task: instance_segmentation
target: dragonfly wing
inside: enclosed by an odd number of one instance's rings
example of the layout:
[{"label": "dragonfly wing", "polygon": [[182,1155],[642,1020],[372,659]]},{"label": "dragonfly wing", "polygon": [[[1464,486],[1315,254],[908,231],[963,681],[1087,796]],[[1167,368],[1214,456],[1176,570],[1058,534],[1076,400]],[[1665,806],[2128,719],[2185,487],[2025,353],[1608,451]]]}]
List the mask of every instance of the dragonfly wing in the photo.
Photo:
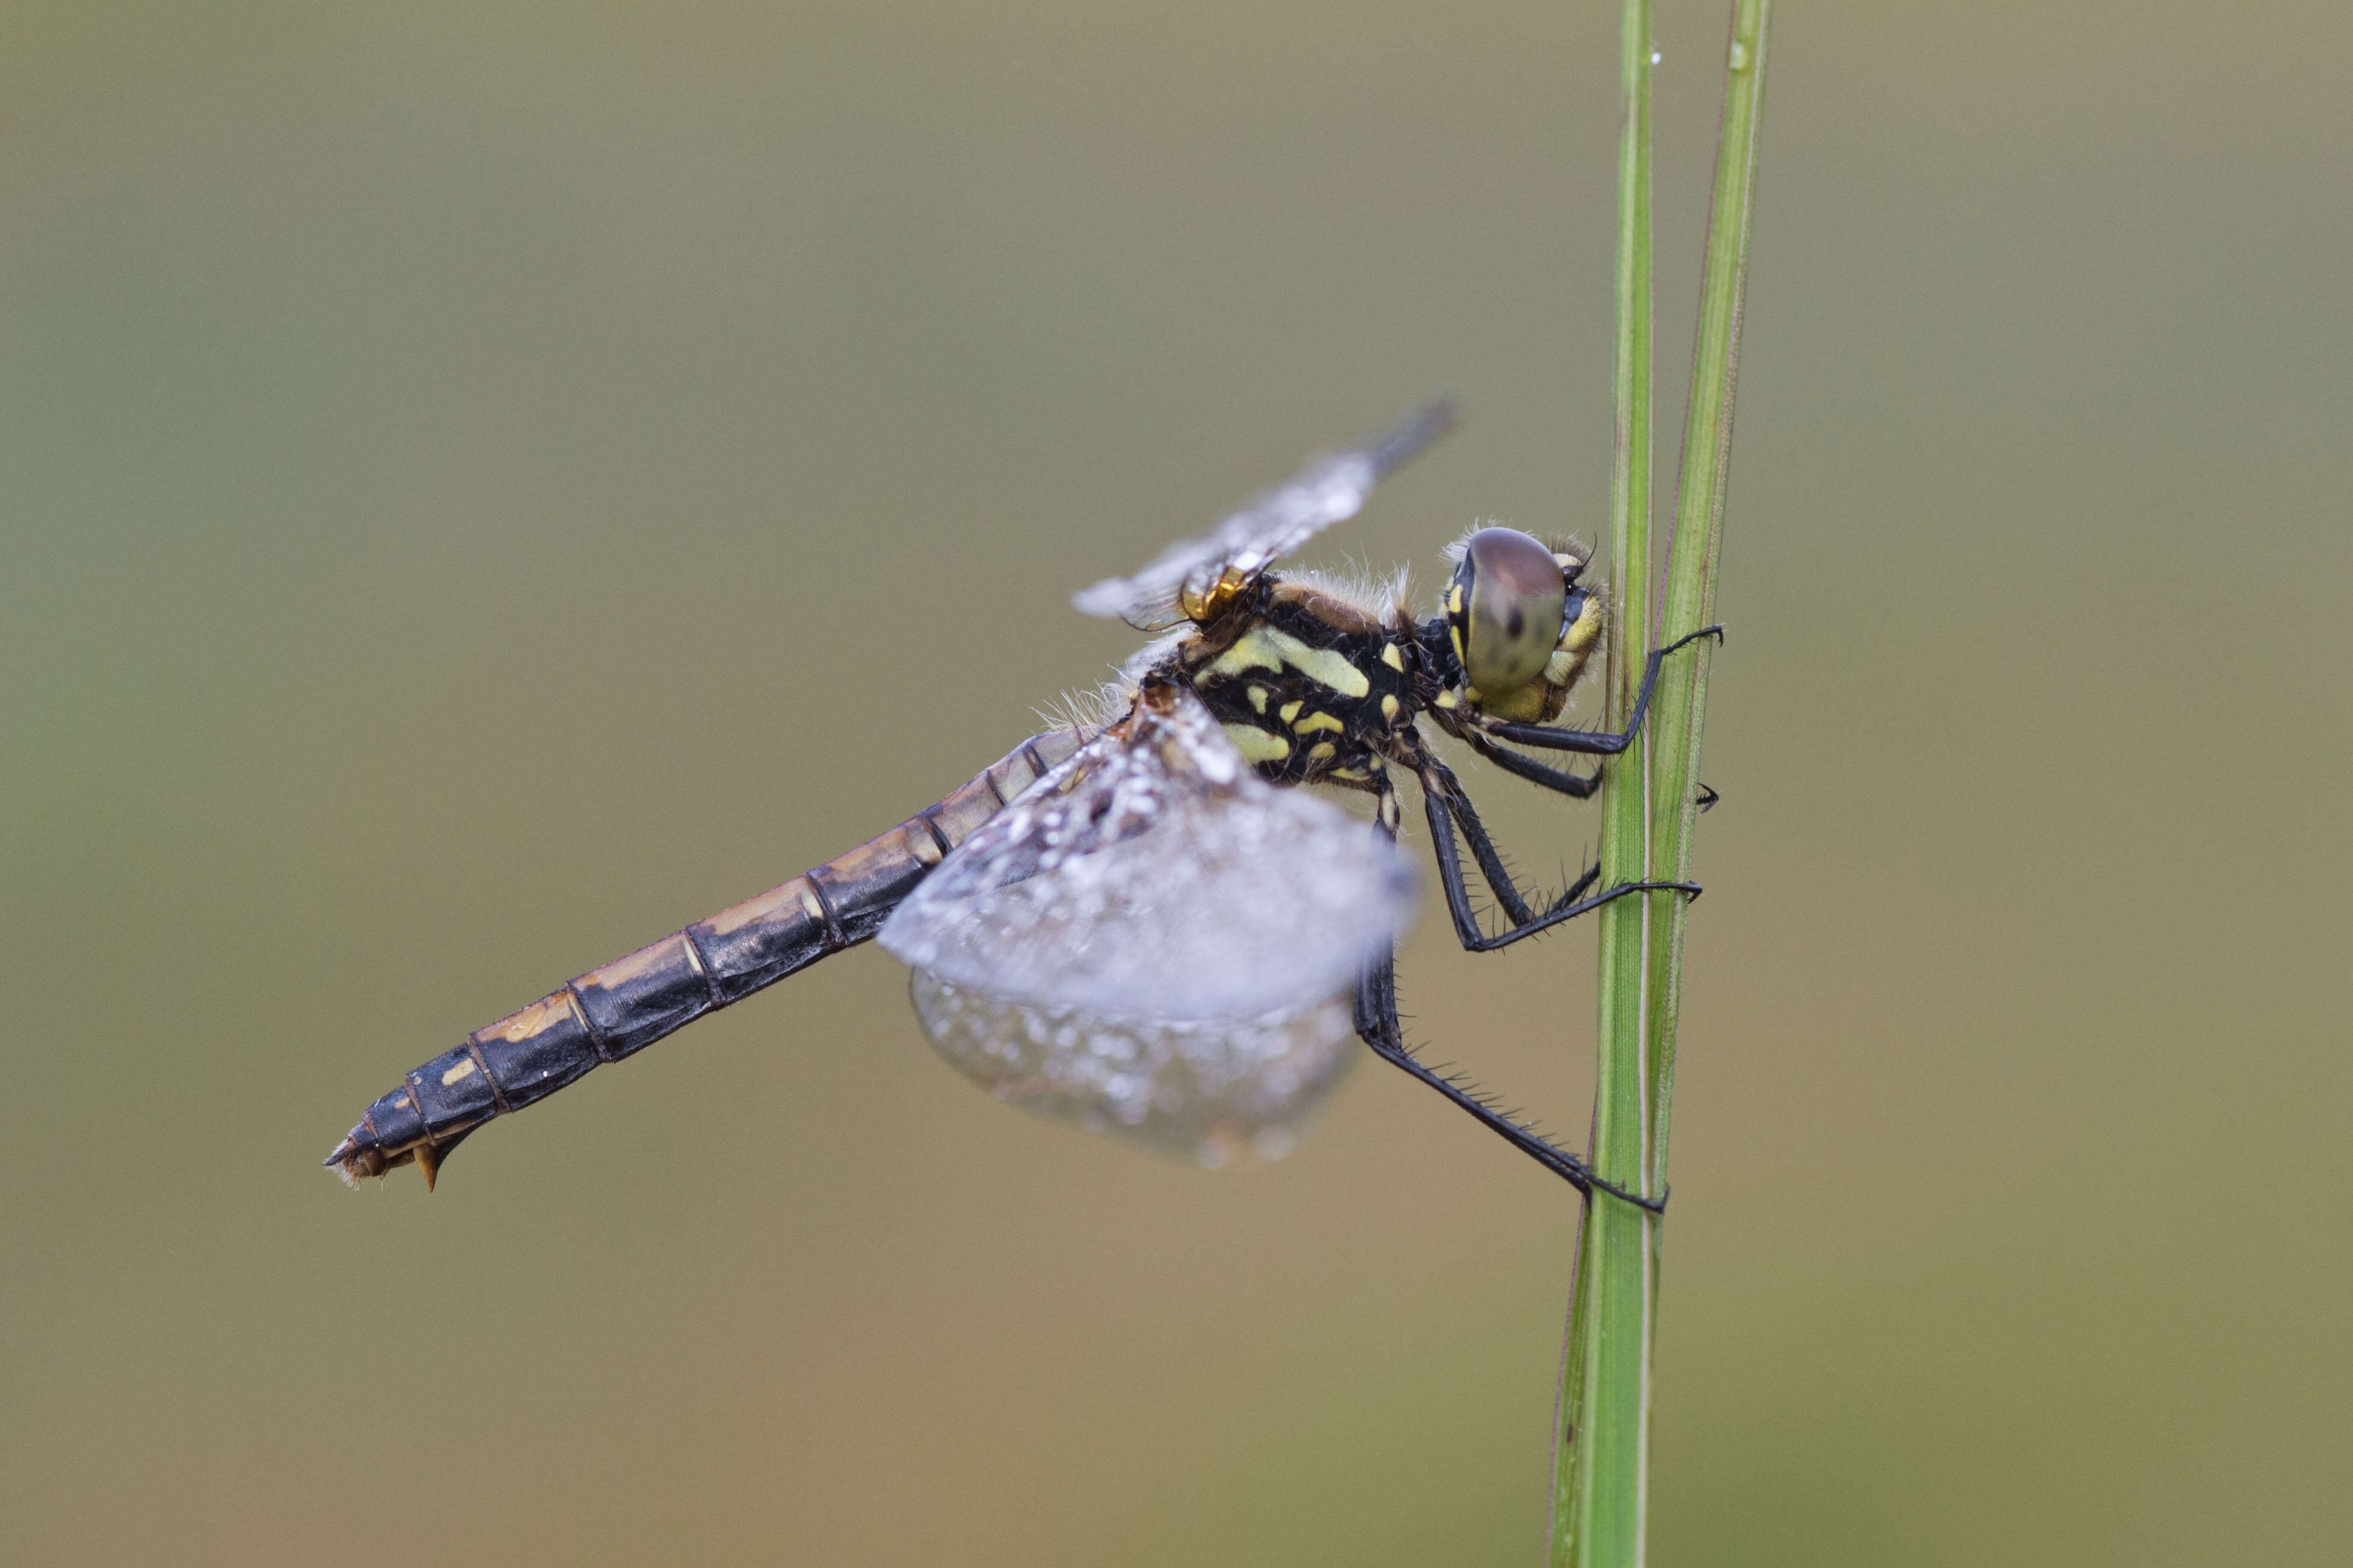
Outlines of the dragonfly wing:
[{"label": "dragonfly wing", "polygon": [[1028,1110],[1216,1166],[1241,1154],[1270,1160],[1287,1152],[1300,1127],[1356,1056],[1351,1005],[1340,997],[1254,1021],[1178,1023],[1113,1017],[1026,1004],[964,988],[919,969],[910,988],[917,1015],[934,1047],[963,1072],[997,1097]]},{"label": "dragonfly wing", "polygon": [[1379,480],[1453,426],[1457,414],[1452,401],[1440,396],[1419,406],[1400,422],[1346,450],[1313,457],[1292,480],[1250,498],[1208,535],[1174,543],[1137,574],[1100,582],[1073,595],[1075,607],[1091,616],[1125,620],[1142,629],[1155,629],[1181,619],[1176,607],[1188,592],[1198,600],[1229,573],[1246,578],[1261,572],[1324,529],[1356,515]]},{"label": "dragonfly wing", "polygon": [[928,1035],[949,1059],[997,1093],[1050,1114],[1214,1160],[1239,1147],[1272,1152],[1349,1059],[1350,994],[1365,965],[1383,953],[1411,917],[1413,873],[1392,843],[1326,799],[1261,782],[1198,700],[1180,687],[1148,685],[1129,718],[1068,759],[966,840],[902,903],[878,937],[882,946],[916,970],[913,997]]}]

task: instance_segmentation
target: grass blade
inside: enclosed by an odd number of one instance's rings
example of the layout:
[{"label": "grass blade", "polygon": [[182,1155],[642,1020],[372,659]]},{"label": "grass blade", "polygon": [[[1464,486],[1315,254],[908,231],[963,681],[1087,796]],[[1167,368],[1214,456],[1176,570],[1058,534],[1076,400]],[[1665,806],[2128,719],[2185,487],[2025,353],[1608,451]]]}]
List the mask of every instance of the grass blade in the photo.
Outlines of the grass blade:
[{"label": "grass blade", "polygon": [[[1648,1221],[1625,1203],[1588,1200],[1581,1230],[1556,1441],[1553,1559],[1556,1564],[1630,1564],[1640,1561],[1647,1405]],[[1617,729],[1630,711],[1649,642],[1651,444],[1651,22],[1649,0],[1625,0],[1621,23],[1621,123],[1615,266],[1615,437],[1610,519],[1613,569],[1607,675],[1607,722]],[[1645,923],[1640,897],[1618,900],[1598,911],[1600,987],[1598,1081],[1590,1158],[1596,1173],[1631,1190],[1647,1171],[1647,1076],[1642,1068]],[[1602,799],[1600,887],[1647,878],[1647,738],[1611,763]]]},{"label": "grass blade", "polygon": [[[1735,8],[1727,57],[1727,85],[1705,254],[1700,313],[1660,637],[1663,644],[1713,622],[1733,423],[1734,395],[1757,159],[1770,0],[1743,0]],[[1651,860],[1665,879],[1690,879],[1692,831],[1697,816],[1698,763],[1712,644],[1703,643],[1662,668],[1651,722]],[[1652,1114],[1650,1183],[1663,1185],[1687,901],[1661,896],[1651,900],[1651,951],[1661,957],[1651,969],[1648,1006],[1650,1089]]]},{"label": "grass blade", "polygon": [[[1650,624],[1650,26],[1646,0],[1626,0],[1621,52],[1627,117],[1621,142],[1617,292],[1617,460],[1613,481],[1612,537],[1618,573],[1609,644],[1609,721],[1622,723],[1648,648],[1708,623],[1715,587],[1769,8],[1768,0],[1736,0],[1728,50],[1725,98],[1665,599],[1655,640]],[[1605,1199],[1586,1205],[1564,1366],[1556,1466],[1553,1563],[1591,1568],[1640,1564],[1645,1559],[1651,1364],[1663,1225],[1627,1205]],[[1687,902],[1679,894],[1641,894],[1599,910],[1599,1059],[1591,1161],[1602,1175],[1653,1193],[1663,1189]],[[1704,644],[1663,669],[1644,737],[1613,765],[1603,798],[1602,882],[1687,879],[1708,651]]]}]

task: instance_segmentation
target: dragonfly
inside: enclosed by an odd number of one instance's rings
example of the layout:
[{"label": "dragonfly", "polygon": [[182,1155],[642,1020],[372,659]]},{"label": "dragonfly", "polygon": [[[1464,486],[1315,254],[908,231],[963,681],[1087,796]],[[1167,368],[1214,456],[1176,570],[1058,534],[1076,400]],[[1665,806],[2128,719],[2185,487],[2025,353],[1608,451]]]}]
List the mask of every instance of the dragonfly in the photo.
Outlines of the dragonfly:
[{"label": "dragonfly", "polygon": [[[374,1103],[323,1162],[351,1183],[414,1163],[430,1188],[449,1152],[479,1129],[829,955],[872,940],[913,970],[911,994],[921,1027],[943,1057],[996,1096],[1048,1116],[1209,1163],[1282,1153],[1363,1043],[1575,1186],[1659,1210],[1665,1200],[1620,1188],[1408,1047],[1398,1010],[1394,952],[1416,909],[1417,876],[1398,846],[1401,773],[1416,783],[1453,933],[1467,950],[1493,952],[1637,891],[1700,892],[1688,881],[1626,881],[1597,892],[1598,865],[1539,906],[1528,902],[1433,738],[1443,734],[1516,778],[1572,799],[1591,796],[1602,774],[1554,766],[1530,751],[1616,756],[1639,734],[1663,658],[1722,629],[1711,626],[1650,653],[1623,731],[1555,726],[1600,638],[1605,613],[1581,552],[1496,526],[1459,540],[1439,614],[1417,619],[1404,573],[1377,587],[1273,567],[1323,531],[1358,513],[1377,483],[1455,424],[1455,405],[1441,397],[1245,501],[1209,533],[1173,544],[1140,571],[1078,592],[1075,607],[1156,635],[1099,690],[929,807],[841,857],[569,982],[422,1065]],[[1486,931],[1463,868],[1463,847],[1507,925]]]}]

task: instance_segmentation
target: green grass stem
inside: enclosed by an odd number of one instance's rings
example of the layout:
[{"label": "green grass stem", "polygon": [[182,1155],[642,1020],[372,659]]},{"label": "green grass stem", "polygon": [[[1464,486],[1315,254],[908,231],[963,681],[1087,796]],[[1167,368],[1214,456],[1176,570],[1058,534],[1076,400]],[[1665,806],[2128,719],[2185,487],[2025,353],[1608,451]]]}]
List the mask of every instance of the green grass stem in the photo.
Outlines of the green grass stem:
[{"label": "green grass stem", "polygon": [[[1620,55],[1626,113],[1621,137],[1616,289],[1616,445],[1610,525],[1616,573],[1609,647],[1608,721],[1615,727],[1630,708],[1647,649],[1706,624],[1714,609],[1769,0],[1736,0],[1727,58],[1726,90],[1666,589],[1657,628],[1651,626],[1650,9],[1647,0],[1625,0]],[[1662,1221],[1607,1197],[1585,1206],[1559,1406],[1552,1546],[1553,1563],[1580,1568],[1628,1568],[1645,1560],[1651,1375]],[[1663,1190],[1687,900],[1674,893],[1630,896],[1599,910],[1599,1070],[1591,1152],[1594,1169],[1616,1183],[1654,1193]],[[1670,659],[1661,677],[1644,736],[1609,768],[1602,805],[1601,887],[1629,880],[1687,879],[1709,647]]]},{"label": "green grass stem", "polygon": [[[1556,1446],[1553,1560],[1559,1564],[1628,1564],[1641,1561],[1647,1411],[1648,1220],[1630,1205],[1588,1202],[1580,1234]],[[1622,105],[1615,262],[1614,440],[1610,525],[1613,570],[1605,713],[1612,729],[1629,713],[1650,638],[1649,542],[1652,465],[1651,77],[1651,35],[1649,0],[1625,0],[1621,27]],[[1627,899],[1597,911],[1599,965],[1599,1068],[1589,1161],[1598,1173],[1628,1189],[1640,1189],[1647,1167],[1647,1077],[1641,1066],[1644,923],[1639,899]],[[1648,793],[1617,783],[1646,777],[1646,737],[1610,764],[1601,808],[1600,886],[1646,879]]]}]

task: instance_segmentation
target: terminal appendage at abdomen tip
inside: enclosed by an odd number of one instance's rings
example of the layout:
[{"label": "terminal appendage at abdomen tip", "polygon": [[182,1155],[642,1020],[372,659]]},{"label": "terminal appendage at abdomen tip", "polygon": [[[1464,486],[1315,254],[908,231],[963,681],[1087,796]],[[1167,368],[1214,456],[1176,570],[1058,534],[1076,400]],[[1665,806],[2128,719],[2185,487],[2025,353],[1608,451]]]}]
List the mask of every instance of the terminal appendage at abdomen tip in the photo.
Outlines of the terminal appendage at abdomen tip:
[{"label": "terminal appendage at abdomen tip", "polygon": [[356,1189],[363,1179],[384,1176],[398,1166],[414,1163],[423,1174],[428,1192],[434,1188],[441,1163],[457,1143],[471,1131],[470,1128],[444,1139],[438,1146],[428,1142],[391,1153],[369,1137],[364,1123],[342,1140],[322,1163],[334,1172],[350,1186]]}]

